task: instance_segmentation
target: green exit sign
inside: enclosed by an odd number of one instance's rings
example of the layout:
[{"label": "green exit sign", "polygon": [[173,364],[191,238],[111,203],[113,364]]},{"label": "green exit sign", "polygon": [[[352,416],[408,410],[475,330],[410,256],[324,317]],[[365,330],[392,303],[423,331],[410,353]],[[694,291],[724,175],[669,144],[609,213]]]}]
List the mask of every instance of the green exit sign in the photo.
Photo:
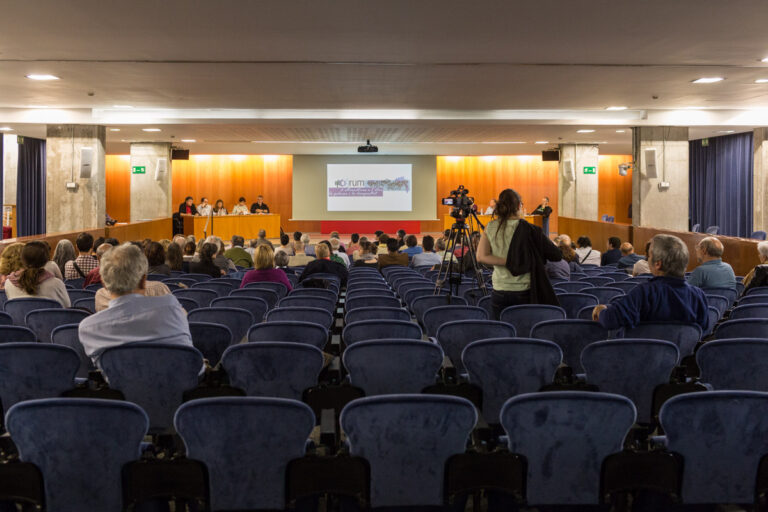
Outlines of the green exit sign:
[{"label": "green exit sign", "polygon": [[583,174],[596,174],[596,167],[594,166],[587,166],[583,167]]},{"label": "green exit sign", "polygon": [[146,174],[146,167],[144,166],[133,166],[132,169],[132,174]]}]

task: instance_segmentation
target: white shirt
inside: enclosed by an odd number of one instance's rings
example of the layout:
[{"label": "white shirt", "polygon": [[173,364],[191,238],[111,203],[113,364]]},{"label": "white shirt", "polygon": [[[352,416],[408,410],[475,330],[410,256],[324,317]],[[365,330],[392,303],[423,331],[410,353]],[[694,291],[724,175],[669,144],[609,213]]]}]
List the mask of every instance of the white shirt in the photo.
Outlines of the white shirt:
[{"label": "white shirt", "polygon": [[350,263],[348,255],[345,253],[341,252],[337,250],[332,253],[338,256],[343,260],[344,260],[346,266],[349,267]]},{"label": "white shirt", "polygon": [[238,204],[233,207],[231,214],[234,215],[243,215],[248,214],[250,213],[247,205],[240,205]]},{"label": "white shirt", "polygon": [[601,264],[601,252],[590,247],[584,248],[577,248],[575,251],[579,259],[578,262],[580,264],[590,264],[600,266]]},{"label": "white shirt", "polygon": [[495,209],[492,207],[490,206],[485,210],[484,215],[491,215],[493,214]]},{"label": "white shirt", "polygon": [[10,279],[6,279],[4,287],[7,299],[24,298],[32,297],[53,299],[59,302],[63,308],[71,308],[71,302],[65,285],[62,280],[53,277],[40,282],[38,286],[36,295],[30,295],[24,289],[17,287]]},{"label": "white shirt", "polygon": [[413,256],[412,261],[412,266],[416,267],[419,266],[424,266],[431,265],[429,266],[440,265],[442,262],[442,257],[434,252],[422,252]]},{"label": "white shirt", "polygon": [[206,205],[200,204],[197,208],[198,214],[201,216],[209,216],[212,212],[212,207],[210,204]]}]

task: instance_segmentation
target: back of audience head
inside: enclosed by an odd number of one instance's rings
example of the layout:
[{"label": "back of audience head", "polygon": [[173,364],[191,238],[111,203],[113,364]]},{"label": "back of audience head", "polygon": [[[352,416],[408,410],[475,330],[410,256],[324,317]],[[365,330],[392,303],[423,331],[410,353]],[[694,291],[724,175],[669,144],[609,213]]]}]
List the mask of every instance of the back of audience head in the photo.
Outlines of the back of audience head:
[{"label": "back of audience head", "polygon": [[259,239],[263,239],[266,238],[266,232],[264,229],[260,229],[258,233],[258,237]]},{"label": "back of audience head", "polygon": [[244,247],[245,241],[243,237],[238,235],[234,235],[231,240],[233,248],[234,247]]},{"label": "back of audience head", "polygon": [[319,245],[323,245],[327,247],[329,251],[329,257],[333,252],[333,246],[332,246],[330,241],[326,240],[322,240]]},{"label": "back of audience head", "polygon": [[409,248],[415,247],[418,245],[418,241],[415,235],[408,235],[405,239],[406,246]]},{"label": "back of audience head", "polygon": [[294,242],[294,250],[297,255],[302,253],[304,249],[304,245],[302,241],[299,240]]},{"label": "back of audience head", "polygon": [[575,252],[570,243],[566,243],[561,240],[559,246],[563,259],[568,262],[577,261],[578,257]]},{"label": "back of audience head", "polygon": [[145,256],[138,247],[130,243],[126,243],[108,251],[103,257],[100,268],[101,278],[107,291],[114,295],[120,296],[132,293],[137,290],[142,288],[148,269],[148,262]]},{"label": "back of audience head", "polygon": [[76,243],[75,244],[79,252],[84,253],[88,253],[93,247],[94,240],[93,236],[89,233],[84,232],[80,233],[76,239]]},{"label": "back of audience head", "polygon": [[373,245],[373,244],[366,240],[361,240],[360,245],[360,250],[361,256],[367,255],[371,255],[374,253],[375,249]]},{"label": "back of audience head", "polygon": [[374,232],[376,239],[379,239],[384,232],[380,230],[378,230]]},{"label": "back of audience head", "polygon": [[714,237],[706,237],[701,240],[698,244],[699,249],[703,252],[703,254],[712,258],[722,258],[724,251],[724,247],[722,243],[718,238]]},{"label": "back of audience head", "polygon": [[186,242],[186,243],[184,247],[184,255],[192,256],[195,254],[197,246],[194,242]]},{"label": "back of audience head", "polygon": [[583,236],[582,236],[577,239],[577,244],[579,248],[583,248],[592,247],[592,243],[589,237]]},{"label": "back of audience head", "polygon": [[249,243],[250,248],[254,248],[254,249],[259,245],[257,239],[251,239]]},{"label": "back of audience head", "polygon": [[200,261],[206,263],[212,264],[214,258],[218,252],[218,247],[213,243],[209,243],[207,242],[202,245],[200,252]]},{"label": "back of audience head", "polygon": [[92,251],[95,252],[102,243],[104,243],[105,238],[103,237],[99,237],[94,240],[92,248]]},{"label": "back of audience head", "polygon": [[390,253],[394,253],[398,252],[399,247],[398,240],[394,238],[389,238],[386,243],[387,249]]},{"label": "back of audience head", "polygon": [[302,232],[299,231],[295,231],[293,234],[293,240],[296,241],[300,241],[302,237]]},{"label": "back of audience head", "polygon": [[350,237],[351,243],[356,244],[360,241],[360,235],[357,233],[352,233]]},{"label": "back of audience head", "polygon": [[145,255],[147,259],[149,267],[152,267],[162,265],[165,263],[165,252],[161,244],[157,242],[150,242],[145,249]]},{"label": "back of audience head", "polygon": [[177,244],[173,243],[168,248],[166,252],[166,262],[171,270],[181,271],[183,267],[183,256],[181,250]]},{"label": "back of audience head", "polygon": [[21,259],[21,254],[25,245],[21,243],[13,243],[6,247],[0,255],[0,274],[4,275],[8,275],[16,271],[20,270],[23,266]]},{"label": "back of audience head", "polygon": [[340,249],[341,244],[339,239],[337,238],[330,238],[329,242],[333,251],[339,251]]},{"label": "back of audience head", "polygon": [[422,239],[422,246],[424,251],[427,252],[432,252],[434,249],[435,241],[433,237],[429,235],[425,235]]},{"label": "back of audience head", "polygon": [[663,275],[671,277],[683,278],[689,262],[689,253],[685,244],[677,236],[660,234],[653,237],[651,241],[649,264],[652,270],[656,268],[656,263],[660,264],[658,271]]},{"label": "back of audience head", "polygon": [[287,246],[290,242],[290,237],[286,234],[282,234],[280,237],[280,244],[283,246]]},{"label": "back of audience head", "polygon": [[308,246],[310,243],[311,239],[310,235],[305,233],[301,237],[301,242],[306,246]]},{"label": "back of audience head", "polygon": [[315,248],[315,251],[317,259],[326,259],[330,257],[330,250],[329,246],[323,243],[319,243]]},{"label": "back of audience head", "polygon": [[608,239],[608,242],[609,246],[613,249],[620,249],[622,243],[620,239],[620,238],[613,236]]},{"label": "back of audience head", "polygon": [[406,231],[403,229],[399,229],[397,232],[397,237],[401,239],[403,239],[406,235]]},{"label": "back of audience head", "polygon": [[25,291],[28,295],[34,295],[37,293],[39,277],[45,272],[44,267],[48,260],[48,251],[45,245],[41,242],[37,241],[26,243],[21,252],[21,257],[22,269],[19,275],[19,287]]},{"label": "back of audience head", "polygon": [[500,226],[505,226],[507,220],[517,215],[522,207],[522,201],[520,196],[515,190],[508,188],[500,192],[497,202],[494,214],[500,221]]},{"label": "back of audience head", "polygon": [[436,240],[436,247],[437,251],[442,252],[446,250],[446,243],[445,239],[441,238],[440,238]]},{"label": "back of audience head", "polygon": [[275,253],[274,254],[274,263],[276,267],[287,267],[289,262],[289,258],[288,254],[284,251],[280,251]]},{"label": "back of audience head", "polygon": [[626,256],[634,252],[634,248],[632,244],[628,242],[624,242],[620,247],[621,253]]},{"label": "back of audience head", "polygon": [[768,241],[762,241],[757,244],[757,248],[760,262],[765,263],[768,259]]},{"label": "back of audience head", "polygon": [[339,239],[340,236],[338,231],[332,231],[330,234],[330,238],[333,239]]},{"label": "back of audience head", "polygon": [[389,239],[390,239],[388,235],[384,233],[383,232],[380,236],[379,234],[378,240],[380,245],[387,245]]},{"label": "back of audience head", "polygon": [[114,246],[108,243],[105,243],[100,245],[96,251],[96,255],[99,260],[101,261],[105,253],[114,248]]},{"label": "back of audience head", "polygon": [[173,242],[177,244],[181,250],[182,249],[183,249],[186,244],[186,239],[183,235],[177,235],[173,238]]},{"label": "back of audience head", "polygon": [[269,245],[261,244],[256,248],[254,256],[254,268],[258,270],[262,270],[274,268],[275,255],[273,249]]}]

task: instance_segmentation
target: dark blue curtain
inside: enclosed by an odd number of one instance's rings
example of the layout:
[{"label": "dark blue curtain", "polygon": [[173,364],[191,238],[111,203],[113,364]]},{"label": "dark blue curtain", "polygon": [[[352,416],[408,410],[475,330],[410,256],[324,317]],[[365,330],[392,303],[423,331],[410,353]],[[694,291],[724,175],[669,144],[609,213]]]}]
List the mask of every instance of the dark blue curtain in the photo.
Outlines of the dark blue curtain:
[{"label": "dark blue curtain", "polygon": [[[693,141],[689,142],[690,212],[691,225],[700,224],[702,232],[711,226],[719,226],[719,234],[731,236],[749,237],[752,232],[753,220],[753,134],[749,133],[737,134]],[[707,145],[702,144],[704,140],[708,141]]]},{"label": "dark blue curtain", "polygon": [[23,143],[19,144],[18,151],[17,198],[17,226],[18,236],[27,236],[43,234],[46,232],[46,144],[45,140],[24,137]]}]

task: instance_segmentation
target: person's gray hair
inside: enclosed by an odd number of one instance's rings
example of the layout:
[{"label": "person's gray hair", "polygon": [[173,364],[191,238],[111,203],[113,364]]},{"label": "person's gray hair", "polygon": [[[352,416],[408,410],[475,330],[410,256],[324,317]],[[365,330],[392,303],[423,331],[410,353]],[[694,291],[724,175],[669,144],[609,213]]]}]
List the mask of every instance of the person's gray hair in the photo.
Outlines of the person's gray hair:
[{"label": "person's gray hair", "polygon": [[100,261],[103,258],[104,254],[110,250],[114,248],[113,247],[112,245],[108,243],[103,243],[101,244],[100,244],[96,251],[97,256]]},{"label": "person's gray hair", "polygon": [[446,243],[444,239],[442,238],[438,238],[435,243],[435,246],[438,251],[445,251],[446,249]]},{"label": "person's gray hair", "polygon": [[280,267],[284,267],[288,266],[289,258],[288,254],[284,251],[279,251],[274,254],[274,258],[275,266]]},{"label": "person's gray hair", "polygon": [[333,250],[336,251],[340,248],[341,243],[339,239],[337,238],[331,238],[329,241]]},{"label": "person's gray hair", "polygon": [[723,254],[724,250],[724,246],[720,240],[714,237],[707,237],[702,239],[699,243],[700,248],[709,256],[714,257],[721,258]]},{"label": "person's gray hair", "polygon": [[650,258],[649,264],[653,267],[656,262],[661,262],[661,266],[660,270],[667,276],[683,278],[689,262],[689,252],[687,247],[681,239],[672,235],[658,234],[651,239]]},{"label": "person's gray hair", "polygon": [[260,229],[258,233],[258,238],[263,239],[266,237],[266,232],[264,229]]},{"label": "person's gray hair", "polygon": [[301,236],[301,242],[305,244],[305,246],[309,244],[311,239],[310,235],[306,233]]},{"label": "person's gray hair", "polygon": [[232,245],[236,247],[243,247],[245,242],[243,237],[238,235],[234,235],[232,238]]},{"label": "person's gray hair", "polygon": [[217,246],[217,254],[221,254],[225,251],[225,246],[222,240],[217,236],[213,236],[213,235],[208,237],[205,241],[205,243],[211,243]]},{"label": "person's gray hair", "polygon": [[768,241],[762,241],[757,244],[757,249],[759,254],[765,258],[768,259]]},{"label": "person's gray hair", "polygon": [[140,248],[130,243],[126,243],[107,251],[102,258],[100,265],[100,275],[106,289],[111,293],[117,295],[126,295],[139,288],[141,282],[148,272],[148,261]]}]

